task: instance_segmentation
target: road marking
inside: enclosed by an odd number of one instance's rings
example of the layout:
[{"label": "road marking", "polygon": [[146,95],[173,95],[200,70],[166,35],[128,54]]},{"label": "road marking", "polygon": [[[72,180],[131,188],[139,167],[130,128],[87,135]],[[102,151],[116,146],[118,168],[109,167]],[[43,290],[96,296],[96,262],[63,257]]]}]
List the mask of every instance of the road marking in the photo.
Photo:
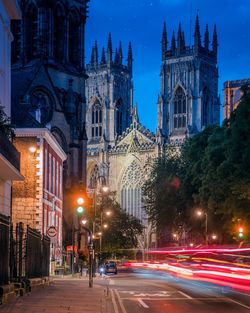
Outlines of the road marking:
[{"label": "road marking", "polygon": [[118,300],[119,303],[122,311],[122,313],[127,313],[127,312],[122,302],[121,298],[117,289],[114,290],[114,291],[117,296]]},{"label": "road marking", "polygon": [[181,291],[178,291],[180,294],[189,299],[194,299],[192,297]]},{"label": "road marking", "polygon": [[149,307],[142,299],[138,299],[139,304],[141,304],[141,306],[145,308],[149,308]]},{"label": "road marking", "polygon": [[113,306],[115,313],[119,313],[118,306],[116,302],[113,289],[111,289],[111,297]]},{"label": "road marking", "polygon": [[240,302],[237,301],[230,298],[227,298],[228,300],[234,303],[239,305],[240,306],[245,308],[250,309],[250,306],[245,305]]}]

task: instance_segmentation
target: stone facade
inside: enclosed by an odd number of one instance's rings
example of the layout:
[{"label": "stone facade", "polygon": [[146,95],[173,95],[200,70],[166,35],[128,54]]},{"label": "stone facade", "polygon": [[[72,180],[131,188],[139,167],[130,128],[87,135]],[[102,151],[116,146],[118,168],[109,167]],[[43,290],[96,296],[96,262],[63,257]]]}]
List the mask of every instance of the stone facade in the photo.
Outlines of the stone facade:
[{"label": "stone facade", "polygon": [[161,88],[158,100],[158,137],[161,143],[169,141],[173,141],[177,144],[182,142],[185,137],[201,131],[209,124],[219,124],[220,120],[220,103],[218,95],[218,79],[217,56],[218,44],[216,26],[214,28],[212,44],[212,49],[210,46],[208,26],[206,27],[203,46],[201,42],[199,19],[197,15],[196,20],[193,46],[187,46],[185,42],[185,35],[181,28],[181,23],[179,26],[177,40],[175,38],[175,33],[173,32],[170,48],[168,45],[166,25],[164,22],[162,37],[162,55],[161,78]]},{"label": "stone facade", "polygon": [[12,59],[12,84],[13,120],[17,127],[26,127],[41,128],[45,127],[49,129],[67,155],[67,160],[64,165],[64,206],[65,236],[66,241],[71,242],[72,213],[73,209],[69,196],[74,189],[84,191],[86,186],[86,160],[87,140],[85,126],[86,103],[85,98],[85,75],[84,55],[85,25],[86,21],[88,0],[78,1],[74,0],[46,1],[32,1],[24,0],[21,7],[23,16],[23,22],[14,21],[12,25],[14,36]]},{"label": "stone facade", "polygon": [[[177,145],[181,144],[186,136],[190,136],[200,131],[206,126],[213,123],[219,124],[220,114],[220,104],[218,96],[217,39],[216,26],[213,33],[212,49],[210,49],[208,27],[206,27],[204,45],[201,44],[199,21],[197,16],[195,28],[194,45],[190,47],[186,46],[183,32],[180,25],[176,42],[174,33],[170,49],[168,49],[166,25],[164,24],[162,39],[161,89],[158,104],[158,130],[156,136],[140,124],[136,108],[133,103],[132,62],[132,51],[130,43],[126,67],[122,63],[122,53],[121,46],[116,50],[114,61],[112,57],[112,47],[111,36],[109,36],[107,54],[103,48],[100,62],[99,63],[97,43],[92,50],[91,63],[87,66],[89,79],[86,84],[88,148],[87,163],[87,185],[89,189],[98,188],[103,184],[108,184],[111,191],[116,191],[118,200],[122,208],[132,215],[138,218],[146,226],[144,235],[140,240],[140,246],[145,248],[155,246],[156,242],[155,234],[147,220],[143,207],[142,186],[146,178],[150,165],[150,160],[160,154],[166,144],[173,143]],[[119,98],[123,105],[119,108]]]},{"label": "stone facade", "polygon": [[[21,19],[21,12],[17,2],[14,0],[2,0],[0,3],[0,41],[1,45],[0,52],[0,110],[6,114],[6,117],[11,117],[11,44],[13,37],[11,30],[10,25],[12,19]],[[19,171],[20,165],[20,156],[8,137],[4,132],[0,131],[0,213],[10,217],[11,213],[11,182],[14,180],[18,180],[22,179]]]},{"label": "stone facade", "polygon": [[[51,259],[60,262],[62,261],[62,219],[63,197],[63,163],[66,159],[66,155],[54,137],[48,129],[36,128],[26,128],[16,130],[15,146],[21,152],[21,172],[24,177],[24,182],[13,182],[12,211],[12,221],[14,226],[21,221],[25,227],[28,225],[32,228],[37,230],[43,235],[48,235],[48,231],[50,227],[55,227],[57,234],[51,238]],[[32,152],[31,148],[35,149]]]},{"label": "stone facade", "polygon": [[229,119],[231,114],[237,107],[243,94],[242,90],[241,92],[241,87],[245,86],[250,87],[250,78],[246,79],[244,79],[229,81],[224,82],[224,119]]}]

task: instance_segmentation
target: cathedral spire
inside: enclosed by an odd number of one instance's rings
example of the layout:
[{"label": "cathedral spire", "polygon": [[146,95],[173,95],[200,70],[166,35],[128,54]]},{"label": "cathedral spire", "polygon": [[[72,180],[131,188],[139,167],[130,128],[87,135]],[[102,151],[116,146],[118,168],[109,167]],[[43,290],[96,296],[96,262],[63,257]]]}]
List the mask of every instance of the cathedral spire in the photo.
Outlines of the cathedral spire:
[{"label": "cathedral spire", "polygon": [[119,47],[119,64],[121,64],[122,66],[123,59],[122,44],[120,40]]},{"label": "cathedral spire", "polygon": [[206,24],[206,28],[204,38],[204,46],[207,52],[209,49],[209,37],[208,24]]},{"label": "cathedral spire", "polygon": [[166,56],[167,48],[167,33],[166,28],[166,24],[165,20],[163,26],[162,39],[161,43],[162,45],[162,61],[164,61]]},{"label": "cathedral spire", "polygon": [[127,65],[131,76],[132,76],[133,62],[133,58],[132,47],[131,40],[129,43],[128,52]]},{"label": "cathedral spire", "polygon": [[115,51],[114,64],[118,65],[119,63],[119,57],[118,50],[117,47]]},{"label": "cathedral spire", "polygon": [[95,67],[97,67],[98,63],[98,50],[97,41],[95,41],[95,43],[93,47],[92,46],[91,61],[91,65]]},{"label": "cathedral spire", "polygon": [[173,30],[172,36],[171,45],[171,49],[174,54],[176,49],[175,32]]},{"label": "cathedral spire", "polygon": [[183,44],[183,33],[181,27],[181,23],[179,23],[178,33],[177,46],[178,54],[180,54],[183,50],[184,49]]},{"label": "cathedral spire", "polygon": [[183,30],[182,32],[182,42],[183,50],[187,49],[186,48],[185,38],[185,34]]},{"label": "cathedral spire", "polygon": [[194,47],[196,52],[198,52],[198,51],[201,46],[201,39],[200,30],[199,17],[197,13],[196,18],[195,27],[194,42]]},{"label": "cathedral spire", "polygon": [[101,62],[101,65],[106,64],[105,50],[103,46],[102,48]]},{"label": "cathedral spire", "polygon": [[217,56],[218,49],[218,45],[217,30],[216,25],[215,23],[214,28],[213,37],[212,48],[215,55]]},{"label": "cathedral spire", "polygon": [[112,65],[112,44],[111,33],[109,33],[108,38],[107,53],[107,63],[109,67]]}]

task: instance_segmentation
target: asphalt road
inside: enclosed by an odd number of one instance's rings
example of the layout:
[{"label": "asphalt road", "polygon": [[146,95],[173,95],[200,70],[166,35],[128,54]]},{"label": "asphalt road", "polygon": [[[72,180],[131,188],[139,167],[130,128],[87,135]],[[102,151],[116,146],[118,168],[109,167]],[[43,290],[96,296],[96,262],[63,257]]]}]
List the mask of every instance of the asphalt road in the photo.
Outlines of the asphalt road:
[{"label": "asphalt road", "polygon": [[110,275],[98,283],[109,285],[109,298],[108,313],[185,313],[250,313],[250,294],[211,284],[182,279],[175,277],[163,272],[143,270],[120,271],[117,275]]}]

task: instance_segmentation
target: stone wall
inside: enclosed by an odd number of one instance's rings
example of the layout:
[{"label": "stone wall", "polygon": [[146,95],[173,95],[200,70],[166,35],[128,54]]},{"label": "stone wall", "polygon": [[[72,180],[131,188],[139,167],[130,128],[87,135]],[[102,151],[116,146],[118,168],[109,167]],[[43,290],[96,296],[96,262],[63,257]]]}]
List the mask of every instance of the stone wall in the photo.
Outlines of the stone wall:
[{"label": "stone wall", "polygon": [[15,139],[15,145],[18,150],[21,154],[21,174],[25,177],[24,181],[20,182],[14,182],[13,185],[12,213],[12,220],[14,225],[19,222],[22,222],[26,225],[28,225],[33,228],[36,228],[36,208],[37,200],[36,198],[38,194],[37,187],[37,183],[39,179],[38,175],[39,169],[39,162],[37,158],[39,151],[38,149],[33,153],[28,149],[32,146],[37,147],[37,137],[23,138],[20,137]]}]

